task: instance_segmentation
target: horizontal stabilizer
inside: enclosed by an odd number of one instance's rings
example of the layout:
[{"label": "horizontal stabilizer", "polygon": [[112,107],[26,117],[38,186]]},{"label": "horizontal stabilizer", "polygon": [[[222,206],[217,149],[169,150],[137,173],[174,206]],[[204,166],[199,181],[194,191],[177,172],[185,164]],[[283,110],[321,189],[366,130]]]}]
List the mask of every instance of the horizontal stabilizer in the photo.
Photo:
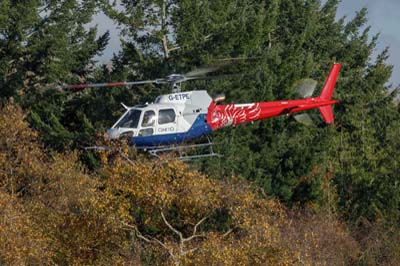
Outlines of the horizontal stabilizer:
[{"label": "horizontal stabilizer", "polygon": [[334,122],[334,118],[331,104],[326,106],[318,107],[319,110],[324,120],[327,124],[330,124]]}]

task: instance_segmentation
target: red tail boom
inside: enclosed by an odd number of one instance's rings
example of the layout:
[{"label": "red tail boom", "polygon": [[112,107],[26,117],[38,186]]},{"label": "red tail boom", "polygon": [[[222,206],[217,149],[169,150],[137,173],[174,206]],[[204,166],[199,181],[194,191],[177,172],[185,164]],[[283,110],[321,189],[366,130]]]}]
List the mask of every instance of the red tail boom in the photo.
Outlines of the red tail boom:
[{"label": "red tail boom", "polygon": [[211,102],[206,119],[213,131],[226,126],[236,125],[260,120],[285,114],[291,114],[315,108],[318,108],[325,122],[329,124],[334,122],[334,118],[332,109],[332,105],[339,102],[331,99],[333,94],[341,66],[340,64],[334,64],[323,87],[321,94],[317,97],[307,98],[303,99],[282,101],[262,102],[247,104],[236,104],[218,105],[214,102]]}]

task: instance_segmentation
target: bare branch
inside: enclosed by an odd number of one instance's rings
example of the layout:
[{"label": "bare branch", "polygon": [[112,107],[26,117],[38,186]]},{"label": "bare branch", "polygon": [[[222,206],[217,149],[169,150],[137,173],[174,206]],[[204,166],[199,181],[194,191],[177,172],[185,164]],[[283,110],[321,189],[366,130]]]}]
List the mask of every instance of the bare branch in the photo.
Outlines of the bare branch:
[{"label": "bare branch", "polygon": [[128,224],[127,223],[123,223],[123,225],[134,230],[136,234],[137,237],[143,240],[148,243],[157,243],[163,247],[163,248],[167,250],[170,256],[174,258],[176,257],[175,254],[173,254],[172,250],[166,246],[166,245],[156,238],[152,237],[148,238],[143,235],[138,229],[137,226]]},{"label": "bare branch", "polygon": [[147,238],[141,234],[137,229],[135,232],[137,237],[149,243],[153,242],[152,240]]},{"label": "bare branch", "polygon": [[169,56],[170,52],[171,52],[181,49],[181,47],[177,46],[172,48],[168,48],[168,42],[167,35],[163,35],[162,39],[162,43],[164,52],[165,59],[166,57],[168,60]]},{"label": "bare branch", "polygon": [[184,256],[197,250],[199,248],[194,248],[189,250],[188,250],[182,253],[181,255]]},{"label": "bare branch", "polygon": [[168,47],[167,38],[165,34],[162,38],[162,42],[164,51],[164,55],[167,60],[169,57],[169,51]]},{"label": "bare branch", "polygon": [[179,46],[175,46],[177,47],[169,48],[168,51],[170,52],[181,49],[181,47]]},{"label": "bare branch", "polygon": [[187,242],[193,240],[195,238],[204,238],[207,236],[203,235],[193,235],[187,238],[185,238],[181,241],[183,242]]},{"label": "bare branch", "polygon": [[175,254],[173,254],[172,249],[170,249],[163,243],[159,240],[155,238],[153,238],[153,242],[154,241],[159,244],[165,249],[167,250],[171,257],[175,259],[176,255],[175,257]]},{"label": "bare branch", "polygon": [[182,240],[184,239],[182,233],[180,232],[171,225],[169,223],[166,219],[162,211],[161,210],[161,215],[164,222],[170,229],[180,237],[180,241],[184,241]]},{"label": "bare branch", "polygon": [[126,160],[127,162],[133,166],[135,166],[134,162],[131,160],[126,156],[122,153],[121,154],[122,158]]},{"label": "bare branch", "polygon": [[223,237],[227,237],[231,232],[233,232],[234,229],[232,228],[233,229],[229,229],[225,234],[224,232]]},{"label": "bare branch", "polygon": [[189,250],[185,250],[185,243],[192,240],[196,238],[204,238],[206,235],[196,234],[199,226],[210,216],[207,216],[197,222],[193,229],[193,233],[190,237],[184,238],[182,233],[176,229],[169,223],[165,217],[164,213],[161,210],[161,216],[164,222],[171,231],[178,235],[180,239],[179,244],[179,254],[174,254],[173,248],[169,248],[167,245],[156,238],[148,236],[144,236],[138,229],[136,225],[132,225],[125,223],[122,224],[128,228],[133,229],[135,232],[137,237],[148,243],[156,243],[163,247],[169,254],[175,262],[179,256],[184,256],[197,250],[199,248],[194,248]]},{"label": "bare branch", "polygon": [[143,236],[139,230],[138,229],[136,225],[132,225],[125,223],[123,223],[124,226],[134,230],[137,236],[142,239],[146,241],[147,242],[151,242],[151,240]]},{"label": "bare branch", "polygon": [[203,218],[194,226],[193,235],[195,235],[197,231],[198,226],[199,226],[210,216],[207,216]]},{"label": "bare branch", "polygon": [[199,226],[210,216],[205,216],[207,217],[202,218],[194,227],[192,236],[183,239],[182,242],[186,242],[190,241],[195,238],[201,238],[199,237],[203,238],[206,236],[202,235],[196,235],[198,226]]}]

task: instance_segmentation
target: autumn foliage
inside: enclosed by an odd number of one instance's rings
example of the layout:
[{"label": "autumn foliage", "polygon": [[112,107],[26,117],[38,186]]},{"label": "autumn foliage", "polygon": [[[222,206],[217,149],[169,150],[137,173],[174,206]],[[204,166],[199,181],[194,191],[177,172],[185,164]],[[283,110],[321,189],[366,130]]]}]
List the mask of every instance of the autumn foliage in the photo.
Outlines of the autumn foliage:
[{"label": "autumn foliage", "polygon": [[277,200],[270,198],[247,182],[234,178],[227,180],[212,179],[191,169],[190,165],[171,159],[150,160],[138,155],[129,154],[129,149],[110,150],[99,153],[102,165],[96,172],[90,172],[81,166],[76,152],[61,154],[46,150],[38,140],[37,133],[28,127],[21,109],[13,105],[8,105],[2,108],[0,115],[0,265],[352,265],[360,258],[360,246],[350,235],[345,226],[332,213],[306,214],[301,211],[287,211]]}]

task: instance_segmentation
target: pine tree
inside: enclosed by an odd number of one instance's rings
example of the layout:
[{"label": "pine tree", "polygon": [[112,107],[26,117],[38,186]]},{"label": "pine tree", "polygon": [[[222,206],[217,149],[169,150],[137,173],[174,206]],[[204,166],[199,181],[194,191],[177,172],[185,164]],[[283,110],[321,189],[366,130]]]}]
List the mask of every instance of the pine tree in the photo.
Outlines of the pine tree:
[{"label": "pine tree", "polygon": [[108,41],[109,36],[108,32],[98,38],[96,27],[88,28],[88,24],[92,19],[93,14],[99,10],[96,6],[97,1],[77,1],[73,0],[53,1],[2,1],[0,15],[0,77],[0,97],[4,98],[13,97],[23,106],[32,110],[31,121],[33,127],[41,130],[47,144],[58,149],[63,149],[72,145],[76,139],[83,136],[79,132],[86,131],[93,132],[93,126],[86,120],[85,115],[74,116],[75,121],[70,121],[72,116],[78,110],[67,110],[66,105],[71,97],[53,89],[62,83],[81,82],[91,78],[94,64],[93,57],[103,51]]}]

